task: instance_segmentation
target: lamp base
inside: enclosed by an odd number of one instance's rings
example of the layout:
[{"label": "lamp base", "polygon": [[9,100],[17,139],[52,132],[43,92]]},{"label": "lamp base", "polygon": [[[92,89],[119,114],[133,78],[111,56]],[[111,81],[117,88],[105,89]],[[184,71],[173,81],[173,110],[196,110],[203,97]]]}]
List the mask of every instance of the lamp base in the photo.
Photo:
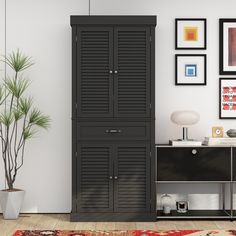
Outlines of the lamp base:
[{"label": "lamp base", "polygon": [[188,128],[187,127],[183,127],[183,140],[187,140],[185,141],[189,140],[188,137]]}]

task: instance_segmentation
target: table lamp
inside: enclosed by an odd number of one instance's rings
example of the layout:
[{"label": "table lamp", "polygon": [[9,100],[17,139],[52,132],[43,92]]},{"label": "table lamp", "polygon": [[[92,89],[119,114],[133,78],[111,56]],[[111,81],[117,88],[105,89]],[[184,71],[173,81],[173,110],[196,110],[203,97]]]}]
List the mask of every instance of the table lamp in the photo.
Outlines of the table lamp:
[{"label": "table lamp", "polygon": [[190,111],[184,110],[182,111],[176,111],[171,114],[171,118],[170,116],[172,122],[182,127],[183,127],[183,141],[187,141],[189,140],[188,135],[188,127],[195,124],[200,120],[200,116],[197,112],[193,111]]}]

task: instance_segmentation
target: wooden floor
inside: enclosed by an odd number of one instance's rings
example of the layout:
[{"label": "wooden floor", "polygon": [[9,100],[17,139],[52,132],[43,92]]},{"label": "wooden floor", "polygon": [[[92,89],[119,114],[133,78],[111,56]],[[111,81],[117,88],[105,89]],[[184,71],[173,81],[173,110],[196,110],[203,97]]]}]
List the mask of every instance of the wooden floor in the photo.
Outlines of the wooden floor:
[{"label": "wooden floor", "polygon": [[81,230],[131,230],[138,229],[161,230],[170,230],[177,229],[175,230],[188,229],[236,229],[236,221],[232,222],[228,221],[198,221],[172,221],[161,221],[148,223],[138,222],[129,223],[119,222],[104,222],[100,223],[92,222],[87,223],[81,222],[69,222],[69,214],[24,214],[17,220],[3,220],[2,215],[0,215],[0,236],[12,236],[13,232],[18,229],[50,229]]}]

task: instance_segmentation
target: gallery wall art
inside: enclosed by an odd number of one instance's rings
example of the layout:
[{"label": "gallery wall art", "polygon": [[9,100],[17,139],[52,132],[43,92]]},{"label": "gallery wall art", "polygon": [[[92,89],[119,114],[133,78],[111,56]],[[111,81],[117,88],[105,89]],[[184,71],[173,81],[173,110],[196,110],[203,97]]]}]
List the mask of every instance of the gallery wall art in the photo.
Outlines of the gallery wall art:
[{"label": "gallery wall art", "polygon": [[220,78],[219,89],[219,118],[222,119],[235,119],[236,117],[236,78]]},{"label": "gallery wall art", "polygon": [[236,19],[220,19],[219,22],[219,39],[220,43],[219,54],[219,73],[222,75],[236,75]]},{"label": "gallery wall art", "polygon": [[175,84],[178,85],[206,85],[206,58],[206,54],[176,54],[175,57]]},{"label": "gallery wall art", "polygon": [[178,18],[176,19],[175,20],[175,49],[179,49],[188,50],[188,49],[195,50],[206,49],[206,33],[207,29],[206,24],[206,19],[204,18]]}]

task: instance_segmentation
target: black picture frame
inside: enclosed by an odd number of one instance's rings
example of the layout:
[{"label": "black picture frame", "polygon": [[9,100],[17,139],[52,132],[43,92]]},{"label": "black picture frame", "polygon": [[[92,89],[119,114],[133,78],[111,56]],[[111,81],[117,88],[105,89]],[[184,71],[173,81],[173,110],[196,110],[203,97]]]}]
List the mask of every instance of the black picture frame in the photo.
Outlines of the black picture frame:
[{"label": "black picture frame", "polygon": [[[219,119],[236,119],[236,82],[236,78],[219,78]],[[231,81],[231,83],[234,82],[229,90],[230,91],[231,89],[231,92],[227,92],[227,90],[224,92],[222,85],[223,84],[228,87],[230,87],[231,86],[227,85],[227,81]],[[223,114],[223,105],[226,104],[230,104],[229,107],[231,107],[235,109],[235,110],[226,110],[224,113],[226,114]],[[231,96],[232,99],[226,100],[227,101],[222,101],[223,96]],[[232,92],[234,86],[235,88],[235,93],[233,90]]]},{"label": "black picture frame", "polygon": [[[207,84],[207,55],[205,54],[175,54],[175,85],[189,85],[202,86],[206,86]],[[183,69],[183,65],[180,65],[181,60],[180,62],[179,58],[189,58],[189,65],[195,66],[193,64],[195,63],[196,67],[198,64],[198,68],[200,65],[204,68],[199,68],[195,71],[199,71],[200,71],[200,75],[198,72],[196,72],[196,75],[198,74],[198,76],[186,76],[186,65],[188,64],[184,64],[185,66],[185,70]],[[182,79],[184,78],[189,78],[189,77],[193,78],[194,77],[199,82],[194,82],[192,81],[190,82],[186,79]],[[185,71],[185,75],[181,80],[180,76],[179,71],[183,71],[181,72]],[[196,63],[197,57],[199,57],[200,58],[198,63]],[[204,60],[202,62],[202,64],[200,59]],[[202,73],[201,69],[204,71]],[[186,82],[183,81],[186,80]]]},{"label": "black picture frame", "polygon": [[[236,37],[236,18],[222,18],[220,19],[219,20],[219,74],[222,75],[236,75],[236,61],[235,59],[234,64],[234,66],[230,65],[232,62],[229,61],[231,56],[229,54],[233,55],[232,54],[232,52],[230,52],[230,48],[229,35],[229,31],[225,30],[226,28],[230,26],[231,30],[234,29],[234,33]],[[234,48],[235,55],[236,57],[236,48]],[[227,36],[228,40],[224,40]],[[233,27],[231,26],[235,25],[235,27]],[[228,62],[227,64],[227,60],[228,58]]]},{"label": "black picture frame", "polygon": [[[205,50],[207,47],[207,19],[205,18],[176,18],[175,21],[175,49],[178,50]],[[179,26],[178,28],[179,22],[184,22],[185,20],[186,24],[192,21],[196,23],[198,21],[203,23],[203,33],[202,46],[194,46],[194,44],[186,46],[179,46],[179,40],[180,40],[178,36],[179,34]]]}]

